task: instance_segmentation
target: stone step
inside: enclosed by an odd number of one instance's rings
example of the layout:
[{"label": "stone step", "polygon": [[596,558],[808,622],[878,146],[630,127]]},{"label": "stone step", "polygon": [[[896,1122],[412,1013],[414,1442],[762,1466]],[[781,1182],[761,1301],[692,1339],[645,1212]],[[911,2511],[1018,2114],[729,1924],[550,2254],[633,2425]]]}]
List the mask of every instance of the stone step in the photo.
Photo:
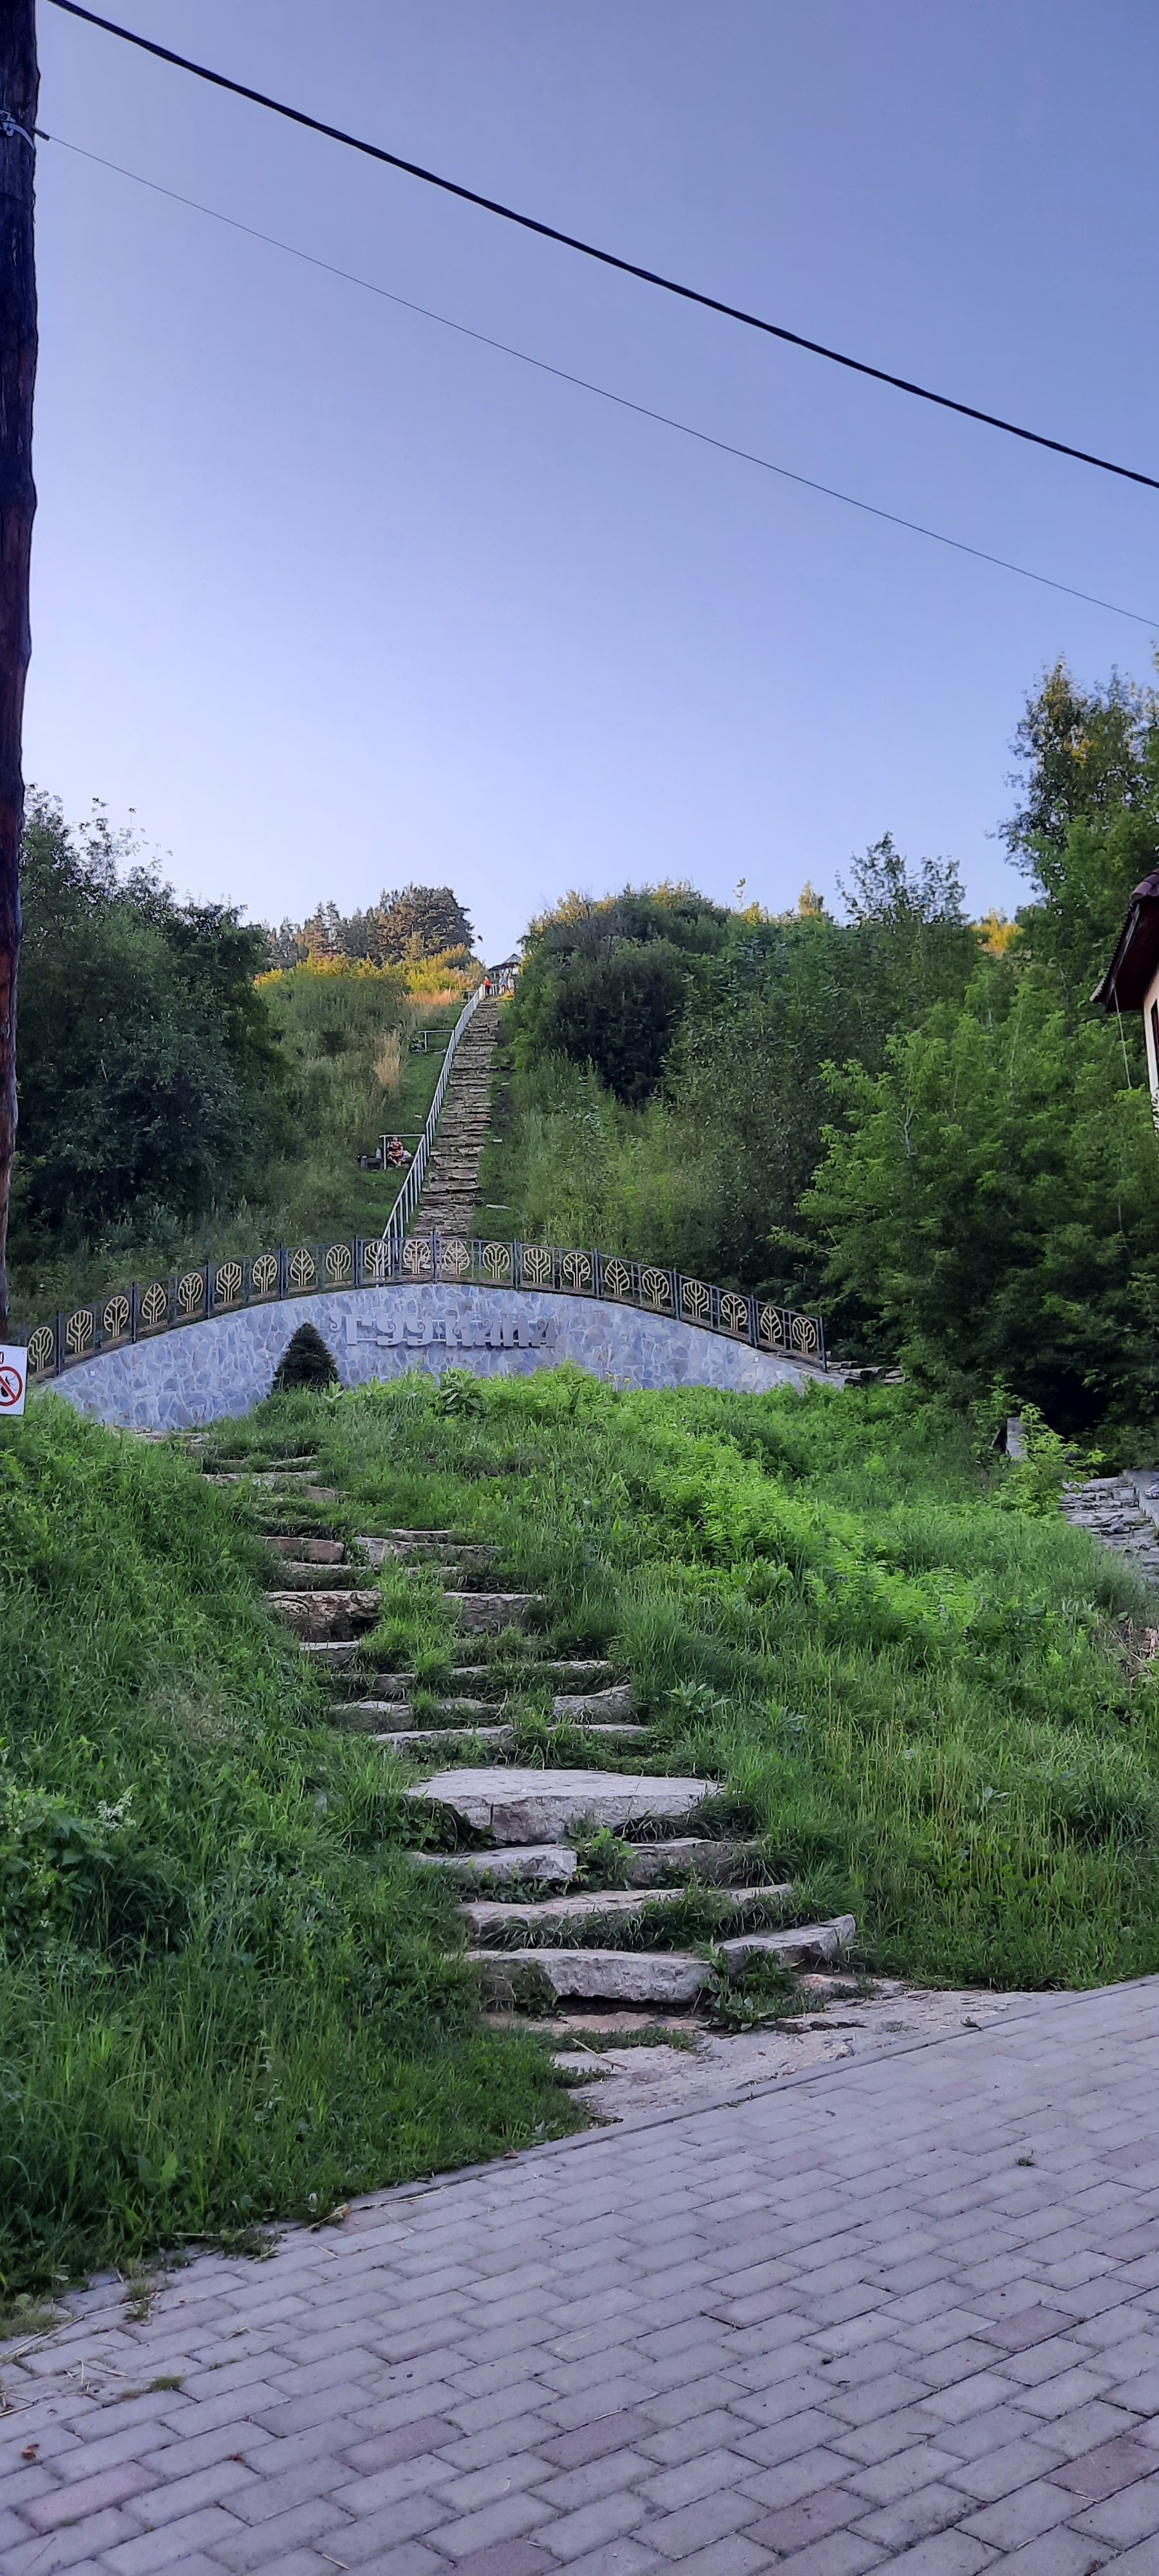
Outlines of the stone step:
[{"label": "stone step", "polygon": [[631,1682],[623,1682],[598,1692],[557,1694],[553,1701],[553,1715],[557,1721],[584,1723],[601,1718],[629,1717],[633,1712],[634,1700]]},{"label": "stone step", "polygon": [[373,1627],[381,1612],[381,1600],[377,1591],[328,1590],[324,1591],[269,1591],[264,1596],[267,1608],[299,1636],[312,1641],[352,1638],[359,1629]]},{"label": "stone step", "polygon": [[522,2005],[534,2008],[547,1995],[556,2000],[676,2008],[692,2006],[713,1976],[709,1962],[694,1955],[617,1950],[547,1948],[539,1951],[468,1951],[467,1962],[478,1971],[482,2001],[496,2009],[517,2009]]},{"label": "stone step", "polygon": [[[614,1669],[610,1663],[574,1664],[551,1662],[539,1663],[521,1660],[518,1665],[504,1663],[454,1666],[439,1688],[453,1690],[456,1684],[494,1681],[502,1698],[536,1683],[599,1676]],[[413,1672],[359,1674],[358,1685],[365,1695],[384,1700],[408,1700],[421,1685],[419,1676]]]},{"label": "stone step", "polygon": [[[651,1732],[647,1726],[608,1716],[600,1695],[587,1704],[572,1700],[555,1703],[553,1717],[554,1724],[574,1727],[586,1733],[615,1733],[627,1737],[643,1737]],[[511,1695],[506,1693],[500,1701],[463,1697],[434,1701],[434,1715],[452,1720],[495,1719],[508,1704]],[[366,1696],[348,1703],[351,1713],[405,1716],[411,1709],[411,1702],[391,1696],[383,1699]],[[588,1705],[594,1714],[581,1713]],[[560,1715],[561,1704],[565,1713]]]},{"label": "stone step", "polygon": [[305,1532],[284,1534],[266,1534],[263,1542],[270,1551],[279,1556],[314,1565],[338,1565],[345,1561],[345,1544],[333,1538],[317,1537]]},{"label": "stone step", "polygon": [[355,1665],[363,1649],[358,1639],[336,1640],[327,1638],[322,1640],[304,1638],[299,1642],[302,1654],[313,1659],[320,1671],[333,1673],[344,1671]]},{"label": "stone step", "polygon": [[[561,2001],[680,2006],[694,2003],[713,1978],[712,1962],[692,1954],[546,1947],[516,1951],[471,1950],[466,1957],[479,1974],[482,2000],[504,2009],[538,2001],[546,1992]],[[727,1975],[736,1975],[756,1955],[780,1956],[795,1966],[807,1966],[832,1957],[853,1940],[855,1919],[845,1915],[831,1923],[805,1927],[793,1932],[750,1935],[716,1945]]]},{"label": "stone step", "polygon": [[[662,1841],[626,1846],[624,1874],[630,1888],[668,1887],[681,1872],[681,1885],[693,1878],[701,1884],[724,1885],[739,1867],[752,1872],[762,1864],[761,1846],[695,1837],[667,1837]],[[418,1855],[424,1865],[438,1868],[464,1880],[528,1881],[567,1885],[580,1867],[579,1851],[567,1844],[553,1843]]]},{"label": "stone step", "polygon": [[[687,1890],[678,1886],[639,1892],[598,1890],[528,1903],[481,1899],[465,1900],[458,1910],[479,1940],[513,1931],[526,1931],[530,1936],[553,1925],[599,1921],[636,1921],[650,1908],[675,1904],[687,1897]],[[729,1890],[724,1901],[737,1908],[757,1902],[786,1905],[794,1894],[791,1884],[781,1884]]]},{"label": "stone step", "polygon": [[433,1558],[440,1563],[452,1551],[457,1563],[475,1562],[481,1565],[492,1562],[499,1551],[491,1544],[467,1540],[448,1532],[429,1533],[388,1532],[372,1536],[360,1536],[355,1543],[367,1562],[374,1565],[384,1565],[388,1556],[402,1558]]},{"label": "stone step", "polygon": [[718,1944],[718,1950],[730,1974],[736,1974],[754,1958],[776,1954],[799,1966],[816,1966],[833,1957],[852,1943],[856,1932],[856,1921],[852,1915],[843,1915],[828,1922],[781,1932],[754,1932],[728,1938]]},{"label": "stone step", "polygon": [[207,1474],[206,1481],[216,1484],[250,1484],[258,1488],[287,1487],[309,1499],[337,1502],[339,1498],[337,1490],[317,1485],[309,1473],[295,1470],[277,1471],[253,1471],[247,1470]]},{"label": "stone step", "polygon": [[250,1457],[219,1457],[215,1472],[233,1472],[247,1475],[272,1472],[278,1474],[302,1470],[310,1471],[316,1468],[318,1451],[312,1450],[281,1459],[262,1458],[256,1454]]},{"label": "stone step", "polygon": [[567,1831],[586,1825],[619,1829],[681,1822],[717,1789],[714,1781],[565,1769],[465,1769],[440,1773],[406,1791],[409,1797],[447,1808],[474,1830],[493,1833],[500,1843],[559,1843]]},{"label": "stone step", "polygon": [[302,1590],[358,1590],[364,1578],[359,1569],[340,1562],[281,1557],[278,1567],[279,1582],[292,1588]]},{"label": "stone step", "polygon": [[677,1873],[713,1885],[727,1885],[736,1871],[754,1872],[764,1861],[760,1844],[751,1842],[740,1843],[702,1837],[671,1837],[658,1842],[642,1844],[633,1849],[625,1872],[632,1887],[654,1887],[673,1883]]},{"label": "stone step", "polygon": [[454,1877],[468,1881],[479,1878],[497,1881],[567,1884],[574,1876],[579,1866],[579,1853],[570,1846],[555,1844],[517,1846],[469,1852],[422,1852],[412,1855],[418,1865],[442,1870]]},{"label": "stone step", "polygon": [[461,1628],[477,1632],[523,1625],[531,1611],[546,1606],[542,1595],[530,1593],[482,1593],[463,1590],[444,1592],[443,1599],[448,1610],[454,1614]]},{"label": "stone step", "polygon": [[[519,1730],[511,1723],[485,1724],[465,1728],[433,1727],[422,1729],[392,1729],[376,1732],[374,1741],[393,1750],[434,1752],[463,1744],[483,1744],[510,1749],[516,1745]],[[629,1725],[593,1725],[582,1730],[586,1735],[621,1744],[646,1738],[649,1732],[646,1727]]]}]

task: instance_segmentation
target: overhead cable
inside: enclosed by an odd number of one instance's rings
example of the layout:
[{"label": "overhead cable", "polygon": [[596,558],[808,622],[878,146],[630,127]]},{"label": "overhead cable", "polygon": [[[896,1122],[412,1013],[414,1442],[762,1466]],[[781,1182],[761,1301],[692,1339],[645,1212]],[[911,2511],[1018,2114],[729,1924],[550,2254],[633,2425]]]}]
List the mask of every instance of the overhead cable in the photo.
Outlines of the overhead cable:
[{"label": "overhead cable", "polygon": [[904,393],[1032,444],[1158,491],[1158,478],[1018,424],[840,351],[596,245],[460,183],[182,55],[81,5],[79,0],[52,0],[53,6],[189,74],[532,233],[669,294]]},{"label": "overhead cable", "polygon": [[556,365],[439,312],[138,173],[59,136],[42,138],[69,152],[316,269],[575,388],[761,470],[1007,572],[1159,632],[1159,617],[1139,613],[948,535],[804,475],[677,418]]}]

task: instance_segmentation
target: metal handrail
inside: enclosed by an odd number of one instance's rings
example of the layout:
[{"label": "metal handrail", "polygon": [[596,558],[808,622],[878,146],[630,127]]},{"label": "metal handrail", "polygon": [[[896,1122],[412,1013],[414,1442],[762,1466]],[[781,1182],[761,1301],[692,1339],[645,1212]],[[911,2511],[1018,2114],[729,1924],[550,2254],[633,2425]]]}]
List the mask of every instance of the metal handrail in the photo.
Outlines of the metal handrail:
[{"label": "metal handrail", "polygon": [[396,1200],[380,1240],[385,1247],[396,1240],[401,1243],[407,1232],[422,1192],[431,1151],[457,1048],[485,993],[481,983],[469,997],[450,1035],[430,1109],[405,1182]]}]

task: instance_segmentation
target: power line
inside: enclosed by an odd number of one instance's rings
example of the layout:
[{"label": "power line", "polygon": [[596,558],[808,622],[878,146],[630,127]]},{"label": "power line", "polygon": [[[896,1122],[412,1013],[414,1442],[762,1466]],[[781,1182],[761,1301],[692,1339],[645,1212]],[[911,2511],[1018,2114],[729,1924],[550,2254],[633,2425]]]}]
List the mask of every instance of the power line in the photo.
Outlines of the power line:
[{"label": "power line", "polygon": [[1110,613],[1159,631],[1159,618],[1136,612],[933,529],[811,478],[525,351],[414,301],[205,204],[60,137],[42,134],[41,139],[278,251],[518,362],[735,459],[934,542]]},{"label": "power line", "polygon": [[204,81],[524,229],[679,298],[900,391],[1030,443],[1158,491],[1159,479],[1037,432],[882,369],[647,268],[542,221],[231,78],[79,5],[79,0],[52,0],[52,5]]}]

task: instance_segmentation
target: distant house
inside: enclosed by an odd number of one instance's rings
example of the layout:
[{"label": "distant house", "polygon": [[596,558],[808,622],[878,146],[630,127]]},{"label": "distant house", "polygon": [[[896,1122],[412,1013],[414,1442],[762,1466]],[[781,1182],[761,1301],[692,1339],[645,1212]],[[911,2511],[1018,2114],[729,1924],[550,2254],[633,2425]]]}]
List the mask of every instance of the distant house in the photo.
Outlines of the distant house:
[{"label": "distant house", "polygon": [[1150,1089],[1159,1124],[1159,867],[1136,886],[1111,963],[1091,999],[1109,1012],[1141,1011],[1143,1015]]}]

